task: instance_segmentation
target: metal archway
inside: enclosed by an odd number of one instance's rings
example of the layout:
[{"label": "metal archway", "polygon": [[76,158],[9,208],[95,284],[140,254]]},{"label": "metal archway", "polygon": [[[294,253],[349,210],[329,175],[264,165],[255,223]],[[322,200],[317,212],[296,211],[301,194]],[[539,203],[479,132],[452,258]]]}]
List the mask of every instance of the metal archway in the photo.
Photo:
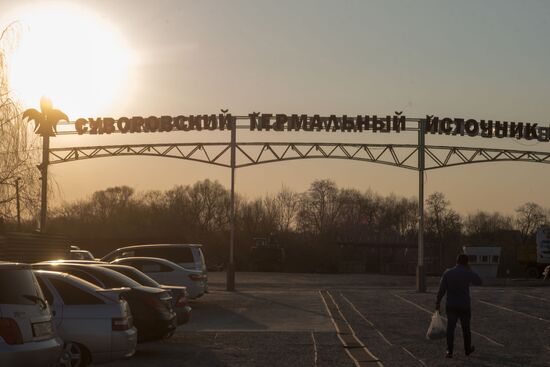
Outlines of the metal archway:
[{"label": "metal archway", "polygon": [[[89,146],[54,148],[48,150],[49,164],[57,164],[81,160],[109,157],[132,156],[146,156],[179,159],[224,167],[231,169],[231,201],[234,202],[235,169],[270,163],[304,159],[337,159],[367,162],[392,166],[419,171],[419,244],[417,274],[417,290],[423,293],[426,289],[424,266],[424,241],[423,237],[424,219],[424,171],[477,163],[504,162],[525,162],[550,164],[550,152],[476,147],[465,147],[430,145],[424,145],[425,134],[419,130],[419,144],[384,144],[273,142],[236,142],[234,130],[232,130],[232,142],[210,143],[129,144],[105,146]],[[227,275],[227,290],[235,290],[234,261],[234,207],[232,203],[231,217],[230,254]]]},{"label": "metal archway", "polygon": [[[128,156],[142,156],[163,157],[198,162],[231,169],[231,208],[230,253],[227,271],[227,290],[234,290],[234,224],[235,212],[234,203],[235,169],[270,163],[306,159],[335,159],[359,161],[386,165],[418,171],[419,185],[419,198],[417,290],[423,293],[426,289],[424,266],[424,171],[476,163],[503,162],[513,162],[550,163],[550,152],[478,147],[425,145],[426,133],[451,135],[486,136],[527,138],[539,137],[548,142],[550,135],[550,127],[537,130],[537,124],[510,123],[509,130],[507,122],[492,121],[440,118],[428,115],[424,118],[407,118],[400,112],[395,112],[395,116],[381,119],[374,115],[371,120],[368,115],[358,116],[355,125],[348,129],[349,120],[345,114],[341,118],[300,115],[305,117],[304,123],[309,122],[309,131],[313,131],[314,119],[319,132],[326,126],[325,131],[337,131],[336,125],[340,126],[342,131],[362,131],[366,121],[371,121],[373,131],[413,131],[418,133],[418,144],[375,144],[296,142],[237,142],[236,130],[247,126],[238,126],[237,120],[250,119],[249,130],[284,130],[280,127],[289,121],[286,115],[259,114],[254,112],[248,116],[234,116],[232,126],[224,125],[231,133],[231,142],[205,143],[125,144],[120,145],[86,146],[49,148],[49,136],[73,134],[78,131],[56,131],[57,119],[52,126],[46,125],[41,133],[37,130],[43,137],[42,163],[39,167],[42,173],[41,230],[45,228],[47,208],[47,177],[48,165],[105,157]],[[81,126],[94,123],[94,134],[110,133],[114,131],[114,119],[108,118],[103,125],[102,119],[92,120],[79,119],[75,123],[75,128],[80,123],[79,135],[86,132]],[[40,126],[49,121],[48,116],[58,110],[46,110],[41,113],[29,109],[26,114]],[[146,132],[157,131],[164,118],[170,125],[175,121],[171,116],[164,116],[160,120],[153,116],[154,128]],[[209,116],[205,115],[193,121],[210,125]],[[227,110],[222,110],[219,121],[227,122],[230,115],[226,115]],[[293,114],[292,128],[288,126],[289,132],[301,118]],[[184,116],[178,116],[179,123],[190,120]],[[407,122],[418,123],[418,128],[407,126]],[[130,123],[129,118],[120,118],[119,122]],[[121,128],[126,125],[119,125],[118,130],[123,133],[129,131]],[[270,117],[276,117],[275,125],[270,124]],[[217,116],[212,115],[215,122]]]},{"label": "metal archway", "polygon": [[[234,168],[242,168],[255,165],[303,159],[336,159],[360,161],[387,165],[414,170],[418,170],[418,154],[419,146],[415,144],[367,144],[345,143],[312,143],[256,142],[242,142],[235,145],[239,161]],[[231,143],[168,143],[164,144],[134,144],[53,148],[49,149],[49,164],[57,164],[80,160],[108,157],[133,156],[147,156],[173,158],[203,163],[230,168]],[[550,152],[491,148],[426,145],[424,149],[425,159],[425,170],[430,170],[476,163],[505,162],[526,162],[550,164]]]}]

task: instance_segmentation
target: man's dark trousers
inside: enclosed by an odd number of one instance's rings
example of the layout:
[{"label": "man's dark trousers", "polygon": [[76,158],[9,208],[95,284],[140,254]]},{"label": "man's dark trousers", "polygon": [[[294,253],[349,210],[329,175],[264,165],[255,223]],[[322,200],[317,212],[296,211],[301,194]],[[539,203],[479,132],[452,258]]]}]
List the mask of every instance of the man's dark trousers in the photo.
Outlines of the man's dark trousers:
[{"label": "man's dark trousers", "polygon": [[470,308],[466,308],[446,307],[447,321],[447,351],[453,354],[454,344],[454,334],[456,326],[458,319],[460,319],[464,341],[464,347],[466,351],[470,348],[471,344],[471,332],[470,328],[471,312]]}]

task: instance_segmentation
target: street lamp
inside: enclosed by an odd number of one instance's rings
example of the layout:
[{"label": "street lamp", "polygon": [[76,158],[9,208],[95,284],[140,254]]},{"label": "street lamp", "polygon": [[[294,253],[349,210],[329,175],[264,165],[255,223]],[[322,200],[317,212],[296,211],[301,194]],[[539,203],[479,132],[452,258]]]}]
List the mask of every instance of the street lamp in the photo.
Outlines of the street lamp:
[{"label": "street lamp", "polygon": [[10,186],[14,186],[16,191],[16,209],[17,217],[18,229],[20,229],[21,225],[20,206],[20,198],[19,187],[19,183],[21,179],[22,178],[19,177],[15,178],[15,183],[7,182],[2,183],[2,184]]},{"label": "street lamp", "polygon": [[20,206],[20,196],[19,187],[20,177],[17,177],[15,181],[16,195],[16,206],[18,230],[20,230],[21,226]]}]

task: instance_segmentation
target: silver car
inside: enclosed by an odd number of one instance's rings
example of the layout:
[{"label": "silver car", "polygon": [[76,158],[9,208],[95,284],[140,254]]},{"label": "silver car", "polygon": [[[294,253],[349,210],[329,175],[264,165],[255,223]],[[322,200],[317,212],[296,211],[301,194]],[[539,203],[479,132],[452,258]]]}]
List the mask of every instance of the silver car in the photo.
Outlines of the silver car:
[{"label": "silver car", "polygon": [[29,265],[23,264],[0,262],[0,367],[16,367],[25,366],[48,367],[53,365],[59,361],[62,351],[63,343],[61,339],[56,336],[50,309],[44,299],[43,294]]},{"label": "silver car", "polygon": [[194,299],[201,297],[207,290],[207,277],[200,270],[188,269],[166,259],[150,257],[129,257],[117,259],[112,264],[132,266],[145,274],[159,283],[165,285],[186,286],[189,298]]},{"label": "silver car", "polygon": [[204,283],[205,293],[208,293],[208,284],[207,269],[204,256],[202,250],[202,245],[198,244],[151,244],[147,245],[137,245],[120,248],[103,257],[101,261],[112,262],[120,258],[137,257],[149,257],[165,259],[174,263],[185,269],[199,271],[202,273],[200,281]]},{"label": "silver car", "polygon": [[51,306],[58,332],[61,338],[65,341],[64,348],[64,359],[65,365],[73,367],[87,366],[90,362],[99,363],[132,356],[136,352],[137,336],[137,330],[133,325],[133,321],[128,303],[120,298],[120,294],[128,290],[124,288],[110,289],[105,290],[81,279],[65,273],[35,270],[36,275],[45,296]]}]

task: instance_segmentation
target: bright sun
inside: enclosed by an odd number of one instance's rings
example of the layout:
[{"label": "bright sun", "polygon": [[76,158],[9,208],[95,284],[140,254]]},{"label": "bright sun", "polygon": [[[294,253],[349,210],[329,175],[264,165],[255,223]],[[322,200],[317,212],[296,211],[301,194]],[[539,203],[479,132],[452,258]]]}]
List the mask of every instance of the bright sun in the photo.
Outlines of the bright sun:
[{"label": "bright sun", "polygon": [[14,50],[7,56],[10,88],[25,107],[37,106],[42,95],[48,96],[54,102],[54,107],[63,110],[70,118],[91,116],[103,113],[108,106],[122,101],[128,92],[129,69],[133,61],[133,56],[122,38],[110,25],[88,11],[66,4],[42,6],[30,6],[20,10],[16,16],[23,28],[19,41]]}]

